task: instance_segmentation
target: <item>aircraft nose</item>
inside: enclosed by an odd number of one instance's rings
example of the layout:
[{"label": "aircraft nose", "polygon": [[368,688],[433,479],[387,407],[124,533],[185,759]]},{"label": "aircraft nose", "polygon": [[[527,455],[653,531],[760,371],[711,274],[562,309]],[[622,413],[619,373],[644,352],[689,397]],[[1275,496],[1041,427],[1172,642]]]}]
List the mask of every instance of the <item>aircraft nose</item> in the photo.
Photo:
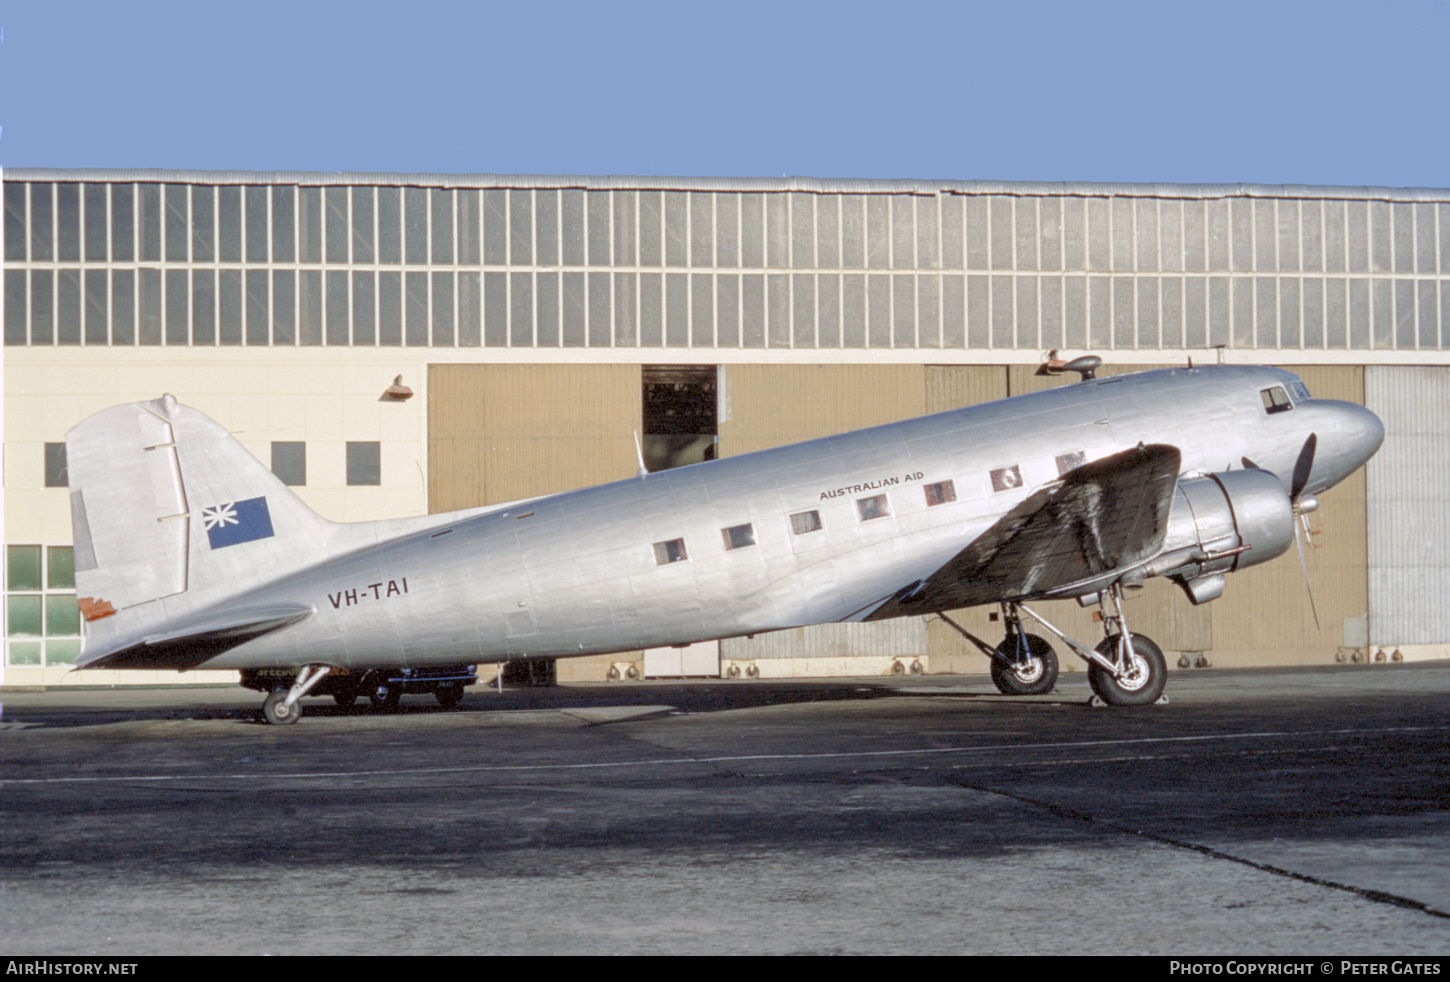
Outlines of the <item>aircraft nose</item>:
[{"label": "aircraft nose", "polygon": [[1333,401],[1324,403],[1328,418],[1320,435],[1320,455],[1324,465],[1322,475],[1316,472],[1317,483],[1326,488],[1337,484],[1364,465],[1380,447],[1384,438],[1384,426],[1378,416],[1367,408],[1354,403]]},{"label": "aircraft nose", "polygon": [[1346,421],[1344,425],[1345,435],[1347,439],[1347,451],[1356,461],[1355,468],[1363,465],[1377,452],[1384,440],[1384,425],[1378,416],[1367,408],[1352,403],[1345,405]]}]

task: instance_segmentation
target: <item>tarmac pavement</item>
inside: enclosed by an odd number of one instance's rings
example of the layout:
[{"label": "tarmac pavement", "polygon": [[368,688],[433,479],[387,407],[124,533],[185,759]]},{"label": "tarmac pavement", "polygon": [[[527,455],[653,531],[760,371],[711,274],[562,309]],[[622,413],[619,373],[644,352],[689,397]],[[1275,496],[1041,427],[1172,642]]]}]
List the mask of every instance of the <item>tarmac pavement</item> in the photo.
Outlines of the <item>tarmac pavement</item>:
[{"label": "tarmac pavement", "polygon": [[761,682],[692,681],[471,691],[460,708],[446,712],[426,697],[407,697],[395,715],[310,700],[300,724],[278,728],[258,722],[260,699],[241,688],[0,691],[0,950],[10,954],[832,953],[1445,955],[1450,948],[1450,665],[1429,664],[1171,673],[1167,706],[1089,709],[1085,676],[1065,673],[1054,696],[1000,698],[985,676]]}]

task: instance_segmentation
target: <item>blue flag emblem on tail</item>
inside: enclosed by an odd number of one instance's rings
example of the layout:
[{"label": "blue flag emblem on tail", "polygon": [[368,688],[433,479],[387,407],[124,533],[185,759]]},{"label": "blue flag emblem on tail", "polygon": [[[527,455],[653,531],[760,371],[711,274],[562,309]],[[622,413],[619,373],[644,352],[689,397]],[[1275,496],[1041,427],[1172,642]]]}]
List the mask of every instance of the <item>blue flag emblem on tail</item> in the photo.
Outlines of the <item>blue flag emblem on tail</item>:
[{"label": "blue flag emblem on tail", "polygon": [[274,536],[274,532],[265,496],[204,508],[202,517],[211,548],[216,549]]}]

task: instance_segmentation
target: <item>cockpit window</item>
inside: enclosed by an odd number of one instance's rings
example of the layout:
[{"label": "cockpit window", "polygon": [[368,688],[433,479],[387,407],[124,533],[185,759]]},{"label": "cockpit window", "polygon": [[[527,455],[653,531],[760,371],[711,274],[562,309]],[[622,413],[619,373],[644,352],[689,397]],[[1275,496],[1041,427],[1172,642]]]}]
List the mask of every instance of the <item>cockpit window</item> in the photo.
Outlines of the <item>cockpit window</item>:
[{"label": "cockpit window", "polygon": [[1272,414],[1291,410],[1293,406],[1285,389],[1281,386],[1274,386],[1260,391],[1265,410],[1268,414]]},{"label": "cockpit window", "polygon": [[1307,400],[1311,398],[1309,391],[1302,381],[1296,379],[1290,383],[1290,390],[1296,402]]}]

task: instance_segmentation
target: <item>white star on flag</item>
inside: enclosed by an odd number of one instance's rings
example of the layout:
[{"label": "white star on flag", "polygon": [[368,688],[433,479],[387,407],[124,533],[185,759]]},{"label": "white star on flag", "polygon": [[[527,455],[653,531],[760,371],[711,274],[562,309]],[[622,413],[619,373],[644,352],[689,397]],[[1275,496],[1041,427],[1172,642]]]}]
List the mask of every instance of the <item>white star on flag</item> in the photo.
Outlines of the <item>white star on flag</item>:
[{"label": "white star on flag", "polygon": [[207,530],[220,527],[224,527],[229,524],[239,524],[240,521],[234,508],[234,502],[221,505],[205,508],[202,516]]}]

